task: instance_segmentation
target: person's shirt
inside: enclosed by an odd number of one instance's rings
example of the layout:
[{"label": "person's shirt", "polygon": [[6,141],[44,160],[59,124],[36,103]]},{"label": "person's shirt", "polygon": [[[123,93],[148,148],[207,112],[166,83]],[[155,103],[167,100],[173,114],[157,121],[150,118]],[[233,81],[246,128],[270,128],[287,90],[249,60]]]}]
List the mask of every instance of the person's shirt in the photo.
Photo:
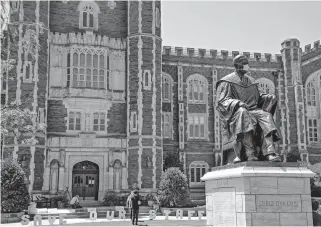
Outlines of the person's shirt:
[{"label": "person's shirt", "polygon": [[72,198],[70,202],[71,206],[72,205],[79,202],[78,198],[76,196]]},{"label": "person's shirt", "polygon": [[131,199],[132,203],[132,208],[134,209],[138,209],[139,207],[139,202],[138,204],[139,200],[139,195],[138,194],[134,194]]},{"label": "person's shirt", "polygon": [[127,204],[128,208],[132,208],[132,199],[131,201],[133,194],[130,194],[127,199]]}]

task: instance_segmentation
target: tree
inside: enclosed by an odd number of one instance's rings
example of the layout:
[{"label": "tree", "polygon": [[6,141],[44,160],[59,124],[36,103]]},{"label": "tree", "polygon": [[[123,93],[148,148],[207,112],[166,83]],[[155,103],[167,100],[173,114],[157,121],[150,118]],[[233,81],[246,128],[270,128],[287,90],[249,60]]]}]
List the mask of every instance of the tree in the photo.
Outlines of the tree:
[{"label": "tree", "polygon": [[179,149],[178,149],[175,151],[168,152],[164,159],[164,163],[163,168],[164,171],[169,168],[172,167],[176,167],[180,168],[181,172],[183,170],[183,166],[180,160]]},{"label": "tree", "polygon": [[[0,69],[1,87],[4,81],[6,83],[10,80],[16,80],[17,76],[15,70],[17,64],[14,56],[10,53],[10,49],[18,47],[17,38],[18,38],[17,29],[19,25],[23,25],[27,29],[21,41],[23,49],[28,52],[34,57],[37,49],[39,50],[41,46],[37,44],[37,35],[34,27],[39,26],[41,32],[45,27],[41,24],[34,23],[24,16],[27,21],[10,22],[10,8],[17,2],[9,1],[1,1],[1,15],[0,19],[1,25],[1,67]],[[1,138],[1,147],[6,144],[5,137],[13,137],[16,145],[34,145],[38,142],[35,138],[36,132],[44,132],[46,125],[44,124],[38,124],[34,122],[37,117],[37,113],[34,112],[27,108],[27,106],[31,106],[34,91],[32,91],[27,95],[27,99],[21,103],[14,101],[1,105],[1,124],[0,128]],[[45,98],[44,96],[39,98]]]},{"label": "tree", "polygon": [[5,213],[20,212],[27,209],[30,202],[30,197],[27,186],[25,173],[16,161],[10,158],[6,158],[2,163],[1,168],[1,212]]},{"label": "tree", "polygon": [[190,196],[188,188],[187,179],[186,175],[183,173],[177,168],[173,167],[169,168],[162,174],[160,184],[157,193],[158,198],[162,206],[168,207],[172,204],[174,207],[181,206],[185,205],[186,203],[190,202]]}]

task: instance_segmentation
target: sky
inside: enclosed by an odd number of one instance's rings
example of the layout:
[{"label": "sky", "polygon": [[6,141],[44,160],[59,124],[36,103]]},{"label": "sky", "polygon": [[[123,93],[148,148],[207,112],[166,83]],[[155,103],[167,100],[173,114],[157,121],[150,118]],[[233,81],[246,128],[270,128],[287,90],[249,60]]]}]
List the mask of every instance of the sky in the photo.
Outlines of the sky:
[{"label": "sky", "polygon": [[215,49],[220,50],[253,52],[279,54],[281,47],[281,42],[289,38],[298,38],[303,50],[305,45],[309,44],[313,45],[314,42],[321,39],[321,1],[312,1],[308,2],[298,1],[254,1],[242,2],[238,1],[234,2],[230,1],[225,2],[219,1],[162,1],[162,32],[163,46],[175,46],[196,48]]}]

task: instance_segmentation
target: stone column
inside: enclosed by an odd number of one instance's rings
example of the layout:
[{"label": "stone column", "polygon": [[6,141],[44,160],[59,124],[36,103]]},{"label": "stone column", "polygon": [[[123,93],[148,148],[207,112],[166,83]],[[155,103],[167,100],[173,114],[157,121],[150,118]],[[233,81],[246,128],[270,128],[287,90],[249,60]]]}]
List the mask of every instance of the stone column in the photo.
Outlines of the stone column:
[{"label": "stone column", "polygon": [[109,180],[108,178],[109,182],[108,185],[108,189],[112,190],[113,188],[113,167],[109,167],[109,171],[108,176]]},{"label": "stone column", "polygon": [[127,173],[127,167],[123,166],[125,167],[122,167],[121,173],[122,181],[121,185],[122,185],[121,189],[128,189]]},{"label": "stone column", "polygon": [[296,163],[290,163],[244,162],[235,165],[213,168],[213,171],[205,174],[201,179],[205,181],[207,226],[292,226],[296,225],[303,226],[313,226],[312,213],[310,183],[310,178],[315,174],[305,167],[301,167]]},{"label": "stone column", "polygon": [[59,170],[59,188],[58,186],[59,191],[61,191],[65,189],[64,185],[64,181],[65,169],[64,167],[60,167]]},{"label": "stone column", "polygon": [[43,187],[42,190],[45,191],[49,190],[49,186],[50,172],[50,167],[48,166],[46,166],[44,170],[43,181],[44,179],[43,183]]},{"label": "stone column", "polygon": [[284,72],[284,77],[285,99],[286,121],[287,133],[286,137],[287,147],[288,152],[292,152],[297,150],[301,153],[307,153],[306,142],[305,108],[304,105],[303,88],[301,72],[301,54],[300,43],[298,39],[286,39],[282,44],[282,51],[281,49]]}]

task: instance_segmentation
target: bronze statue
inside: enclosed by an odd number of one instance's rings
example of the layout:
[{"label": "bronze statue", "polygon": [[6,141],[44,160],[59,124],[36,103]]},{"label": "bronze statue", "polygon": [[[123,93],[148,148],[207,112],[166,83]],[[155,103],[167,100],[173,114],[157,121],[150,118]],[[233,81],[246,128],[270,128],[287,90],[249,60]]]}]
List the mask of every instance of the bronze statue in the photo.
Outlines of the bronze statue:
[{"label": "bronze statue", "polygon": [[259,94],[258,85],[252,77],[248,75],[250,70],[248,58],[243,55],[237,55],[233,60],[235,71],[219,80],[217,84],[217,109],[220,115],[220,119],[223,126],[223,142],[232,142],[236,158],[232,161],[235,163],[242,161],[266,161],[275,162],[282,161],[273,144],[281,139],[275,124],[273,118],[277,103],[276,96],[271,94]]}]

